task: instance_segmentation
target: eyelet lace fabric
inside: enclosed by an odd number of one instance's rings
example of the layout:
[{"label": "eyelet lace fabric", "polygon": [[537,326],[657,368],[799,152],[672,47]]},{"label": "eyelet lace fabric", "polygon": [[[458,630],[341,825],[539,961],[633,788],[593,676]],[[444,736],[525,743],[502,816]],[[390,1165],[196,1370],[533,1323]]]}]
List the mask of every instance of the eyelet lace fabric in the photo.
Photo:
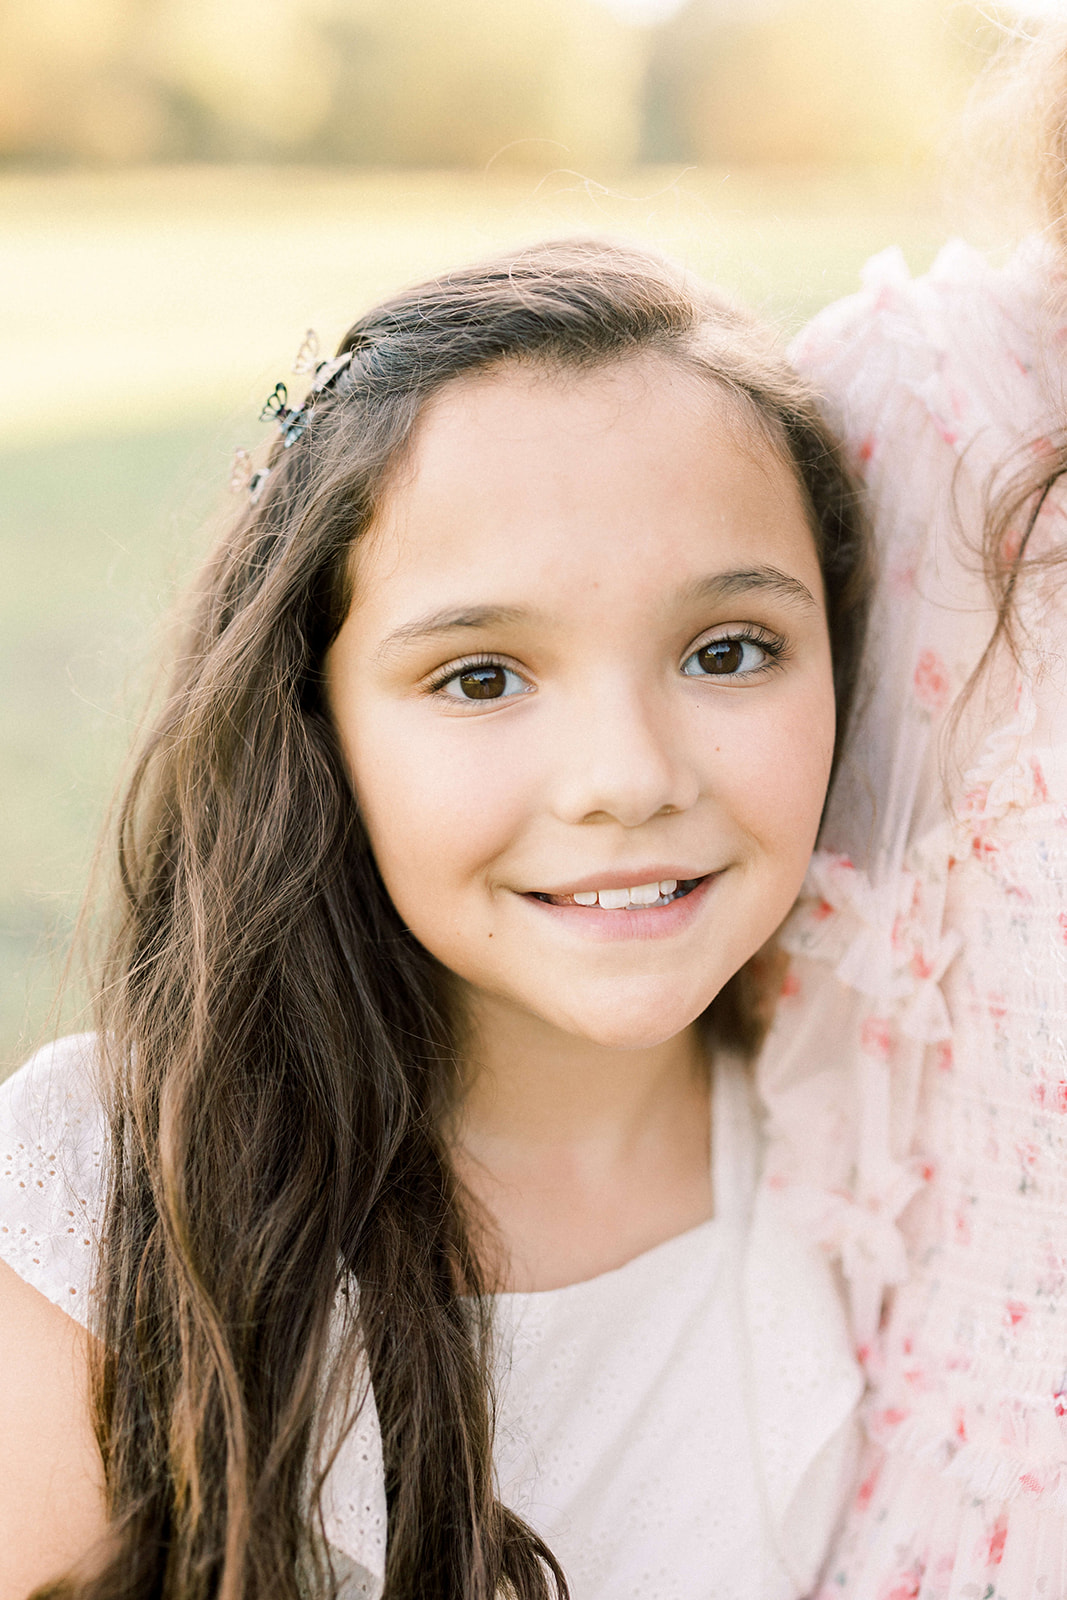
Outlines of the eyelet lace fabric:
[{"label": "eyelet lace fabric", "polygon": [[[960,244],[946,248],[927,277],[912,282],[896,251],[872,261],[861,294],[821,315],[799,340],[793,355],[820,393],[870,491],[881,567],[859,709],[804,897],[785,931],[792,960],[759,1077],[771,1120],[767,1181],[842,1269],[849,1287],[856,1344],[868,1370],[867,1451],[857,1495],[819,1593],[826,1600],[1024,1600],[1067,1596],[1067,649],[1064,575],[1052,568],[1031,572],[1017,588],[1019,661],[1003,650],[961,703],[995,621],[979,557],[984,496],[1063,427],[1067,326],[1058,315],[1053,260],[1032,242],[1000,273]],[[1035,527],[1028,553],[1049,556],[1065,548],[1064,494],[1054,490]]]}]

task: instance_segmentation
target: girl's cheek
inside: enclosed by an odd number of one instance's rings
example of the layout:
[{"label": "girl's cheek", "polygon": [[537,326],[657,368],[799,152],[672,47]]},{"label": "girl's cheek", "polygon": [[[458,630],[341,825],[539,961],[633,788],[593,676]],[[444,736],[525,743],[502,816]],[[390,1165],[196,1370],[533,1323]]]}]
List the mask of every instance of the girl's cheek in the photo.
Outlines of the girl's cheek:
[{"label": "girl's cheek", "polygon": [[426,728],[421,719],[411,727],[367,729],[365,748],[375,749],[375,761],[360,772],[358,763],[350,762],[357,796],[382,874],[406,882],[417,878],[426,890],[475,871],[504,851],[521,830],[526,811],[523,801],[529,777],[517,752],[501,752],[479,735],[485,730],[452,725],[442,729]]},{"label": "girl's cheek", "polygon": [[775,714],[743,731],[722,770],[734,796],[733,813],[746,829],[787,860],[798,854],[805,857],[812,847],[824,803],[832,757],[834,734],[834,714],[832,693],[809,695],[800,704],[788,707],[788,714]]}]

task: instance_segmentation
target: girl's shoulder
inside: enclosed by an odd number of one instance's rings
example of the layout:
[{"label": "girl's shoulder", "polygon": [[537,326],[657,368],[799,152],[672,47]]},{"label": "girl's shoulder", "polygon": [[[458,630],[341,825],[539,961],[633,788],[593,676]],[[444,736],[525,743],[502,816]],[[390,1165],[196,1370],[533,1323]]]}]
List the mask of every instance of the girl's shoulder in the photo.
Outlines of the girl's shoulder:
[{"label": "girl's shoulder", "polygon": [[822,398],[828,417],[842,435],[856,465],[866,476],[873,454],[892,450],[894,437],[905,451],[913,450],[916,425],[931,433],[958,458],[980,437],[996,450],[1040,425],[1063,402],[1063,340],[1067,330],[1060,269],[1049,245],[1029,238],[1004,267],[994,267],[979,253],[959,240],[945,246],[927,273],[913,278],[901,252],[894,248],[873,257],[863,270],[861,291],[821,311],[794,341],[790,357]]},{"label": "girl's shoulder", "polygon": [[90,1314],[89,1293],[104,1201],[107,1127],[96,1078],[95,1035],[68,1036],[42,1048],[0,1086],[0,1259],[65,1312],[87,1326]]}]

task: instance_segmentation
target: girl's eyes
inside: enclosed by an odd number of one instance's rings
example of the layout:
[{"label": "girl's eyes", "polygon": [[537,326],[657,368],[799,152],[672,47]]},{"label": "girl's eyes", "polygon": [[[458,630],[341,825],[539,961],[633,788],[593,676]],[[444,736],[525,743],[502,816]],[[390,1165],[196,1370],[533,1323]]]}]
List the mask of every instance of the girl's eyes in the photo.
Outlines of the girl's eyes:
[{"label": "girl's eyes", "polygon": [[453,700],[472,702],[496,701],[529,692],[530,686],[516,672],[497,661],[470,662],[432,686],[434,690]]},{"label": "girl's eyes", "polygon": [[767,637],[758,638],[747,634],[736,634],[709,640],[683,661],[682,672],[691,677],[710,676],[724,678],[749,676],[778,660],[783,651],[779,642]]},{"label": "girl's eyes", "polygon": [[[784,645],[772,638],[739,633],[710,639],[686,658],[681,669],[684,675],[692,677],[742,678],[756,673],[774,663],[783,654]],[[486,658],[468,661],[430,684],[430,692],[462,704],[498,702],[531,692],[532,685],[516,671],[497,659]]]}]

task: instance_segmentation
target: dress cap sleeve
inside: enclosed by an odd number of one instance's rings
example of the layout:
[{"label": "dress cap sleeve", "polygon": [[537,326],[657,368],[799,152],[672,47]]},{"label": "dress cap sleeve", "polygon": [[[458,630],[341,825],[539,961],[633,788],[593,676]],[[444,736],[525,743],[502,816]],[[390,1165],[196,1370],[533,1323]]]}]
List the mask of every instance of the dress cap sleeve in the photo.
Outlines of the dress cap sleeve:
[{"label": "dress cap sleeve", "polygon": [[94,1034],[70,1035],[40,1050],[0,1086],[0,1258],[23,1279],[83,1325],[90,1325],[90,1292],[105,1195],[106,1121],[96,1088]]}]

